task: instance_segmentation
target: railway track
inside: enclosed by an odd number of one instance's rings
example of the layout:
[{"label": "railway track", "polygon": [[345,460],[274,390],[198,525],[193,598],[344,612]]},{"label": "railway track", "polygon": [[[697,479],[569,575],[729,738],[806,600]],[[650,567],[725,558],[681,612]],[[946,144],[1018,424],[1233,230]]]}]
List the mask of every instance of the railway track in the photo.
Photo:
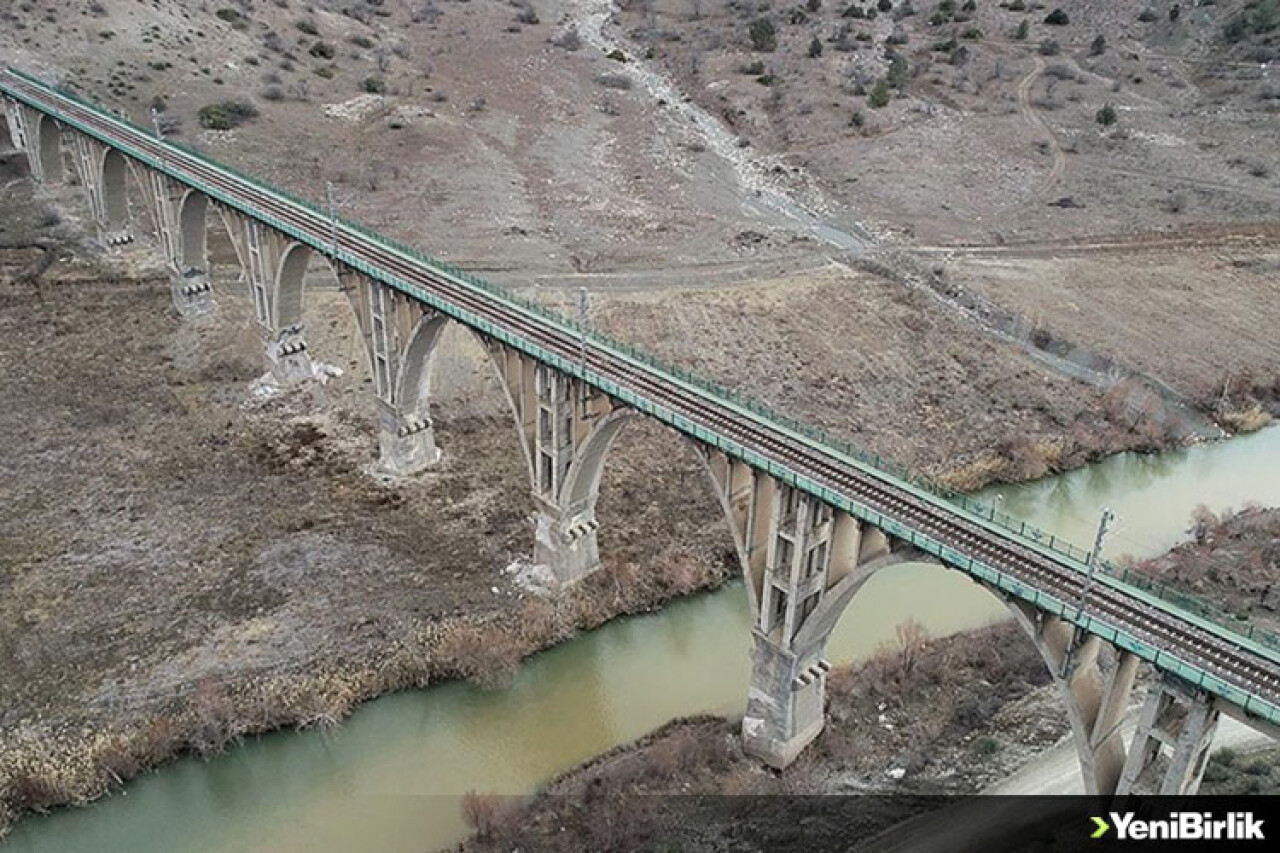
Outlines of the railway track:
[{"label": "railway track", "polygon": [[[802,441],[766,421],[747,416],[726,403],[693,390],[652,368],[642,366],[609,348],[588,339],[584,367],[622,387],[822,485],[965,556],[989,565],[1026,585],[1066,603],[1078,599],[1085,578],[1079,569],[990,529],[949,505],[924,499],[890,481],[875,476],[838,455]],[[1101,576],[1090,590],[1089,615],[1166,653],[1276,707],[1280,707],[1280,663],[1199,624],[1172,608],[1152,605]],[[332,230],[329,219],[216,168],[141,131],[109,119],[68,99],[54,96],[20,78],[8,74],[6,84],[51,112],[67,115],[111,141],[129,146],[309,235],[317,246],[329,246]],[[343,225],[338,228],[338,249],[402,280],[428,290],[444,300],[573,363],[582,358],[582,339],[569,331],[544,322],[488,293],[453,281],[428,267]]]}]

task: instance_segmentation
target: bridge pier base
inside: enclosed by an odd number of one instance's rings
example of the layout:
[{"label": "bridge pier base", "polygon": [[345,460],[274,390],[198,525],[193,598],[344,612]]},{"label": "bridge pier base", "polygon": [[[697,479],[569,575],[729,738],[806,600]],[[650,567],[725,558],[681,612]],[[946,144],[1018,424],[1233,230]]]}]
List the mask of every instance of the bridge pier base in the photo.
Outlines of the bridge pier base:
[{"label": "bridge pier base", "polygon": [[171,292],[172,302],[177,313],[184,318],[201,316],[212,312],[217,307],[212,297],[211,287],[204,273],[197,270],[190,270],[180,276],[175,274],[171,282]]},{"label": "bridge pier base", "polygon": [[[1201,782],[1220,715],[1209,695],[1180,679],[1166,675],[1150,690],[1120,779],[1117,794],[1154,793],[1164,795],[1187,795],[1196,793]],[[1167,760],[1163,757],[1167,747],[1169,754]],[[1158,775],[1158,787],[1153,783]]]},{"label": "bridge pier base", "polygon": [[266,351],[269,371],[271,376],[277,384],[283,387],[295,386],[314,378],[315,372],[307,350],[307,346],[300,333],[287,331],[268,341]]},{"label": "bridge pier base", "polygon": [[383,402],[379,408],[379,467],[385,472],[394,476],[411,476],[435,465],[440,459],[442,454],[434,439],[433,425],[430,418],[413,414],[403,415],[393,406]]},{"label": "bridge pier base", "polygon": [[600,565],[597,531],[598,525],[593,513],[565,513],[556,508],[543,507],[536,513],[535,528],[534,564],[548,567],[561,587],[572,585],[596,571]]},{"label": "bridge pier base", "polygon": [[815,655],[803,658],[790,650],[779,646],[758,631],[753,631],[754,641],[752,675],[742,730],[744,750],[775,768],[784,769],[819,735],[825,724],[824,706],[826,674],[831,665]]}]

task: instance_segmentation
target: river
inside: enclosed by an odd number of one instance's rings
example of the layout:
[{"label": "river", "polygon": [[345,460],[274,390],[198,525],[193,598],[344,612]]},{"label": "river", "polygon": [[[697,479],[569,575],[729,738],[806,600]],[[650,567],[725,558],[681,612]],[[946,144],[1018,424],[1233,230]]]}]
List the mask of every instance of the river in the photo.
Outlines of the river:
[{"label": "river", "polygon": [[[697,712],[742,713],[749,671],[749,622],[742,585],[734,583],[716,592],[673,603],[657,614],[616,621],[528,660],[510,687],[486,692],[458,682],[382,698],[358,709],[336,734],[284,732],[254,739],[209,762],[186,758],[130,783],[124,791],[85,809],[66,809],[22,821],[3,848],[14,853],[95,853],[371,850],[418,853],[455,843],[465,832],[458,799],[467,790],[528,793],[557,773],[675,718]],[[1119,518],[1104,553],[1145,557],[1166,549],[1182,537],[1192,510],[1200,502],[1217,511],[1251,501],[1280,506],[1280,428],[1160,456],[1119,455],[1069,474],[986,491],[1003,509],[1083,545],[1091,542],[1101,506],[1109,505]],[[936,636],[987,624],[1006,615],[1004,607],[961,574],[926,565],[903,565],[884,570],[871,580],[846,612],[828,649],[834,663],[855,660],[892,638],[897,624],[914,617]]]}]

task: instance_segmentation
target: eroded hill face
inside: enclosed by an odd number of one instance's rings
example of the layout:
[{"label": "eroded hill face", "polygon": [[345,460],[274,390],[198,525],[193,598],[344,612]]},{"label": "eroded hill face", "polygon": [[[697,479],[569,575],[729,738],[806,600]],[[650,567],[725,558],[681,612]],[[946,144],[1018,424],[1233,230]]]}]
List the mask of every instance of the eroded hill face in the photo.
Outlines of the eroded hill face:
[{"label": "eroded hill face", "polygon": [[1280,77],[1272,66],[1280,51],[1280,6],[1273,2],[1169,3],[1144,0],[1062,0],[1044,3],[949,0],[813,0],[785,4],[766,0],[631,0],[623,4],[622,25],[637,45],[681,78],[690,94],[759,146],[784,154],[789,165],[806,169],[838,205],[858,209],[868,221],[927,242],[998,242],[1181,227],[1189,223],[1274,220],[1280,207],[1280,163],[1274,141],[1280,129]]},{"label": "eroded hill face", "polygon": [[40,73],[149,125],[155,108],[169,133],[239,167],[319,201],[330,183],[342,212],[458,262],[521,285],[559,283],[544,276],[627,269],[655,269],[792,256],[806,250],[788,223],[764,220],[741,207],[748,193],[684,117],[636,83],[622,64],[583,44],[573,22],[589,9],[561,3],[445,2],[146,2],[115,0],[76,4],[31,0],[13,8],[0,32],[0,57]]},{"label": "eroded hill face", "polygon": [[[341,209],[377,227],[519,284],[558,284],[564,275],[796,259],[834,250],[779,211],[752,209],[758,186],[744,179],[737,157],[830,222],[928,242],[1000,242],[1274,220],[1280,205],[1280,157],[1272,143],[1280,129],[1280,80],[1271,66],[1280,36],[1280,7],[1272,0],[1207,5],[1073,0],[1052,4],[975,0],[806,0],[792,4],[757,0],[575,0],[361,2],[100,0],[74,4],[28,0],[7,11],[0,52],[7,60],[47,74],[147,124],[155,107],[168,128],[219,157],[320,200],[332,182]],[[686,98],[722,125],[729,143],[709,137],[680,105]],[[247,103],[256,117],[243,117],[228,101]],[[655,74],[675,84],[669,91],[651,86]]]}]

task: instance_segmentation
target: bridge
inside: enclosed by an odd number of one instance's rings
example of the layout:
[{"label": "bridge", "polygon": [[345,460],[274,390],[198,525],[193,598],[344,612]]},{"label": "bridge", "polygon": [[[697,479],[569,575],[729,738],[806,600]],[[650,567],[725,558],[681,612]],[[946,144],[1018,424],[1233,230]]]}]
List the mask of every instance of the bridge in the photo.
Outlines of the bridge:
[{"label": "bridge", "polygon": [[[1280,739],[1280,641],[1184,599],[1172,601],[1092,555],[963,496],[938,489],[880,457],[870,456],[499,288],[178,145],[25,73],[11,69],[0,74],[8,131],[38,183],[55,183],[74,173],[87,198],[101,243],[110,248],[136,239],[126,181],[133,180],[173,279],[173,302],[182,315],[212,310],[206,224],[215,214],[227,229],[255,307],[271,374],[284,385],[313,377],[302,321],[305,273],[313,256],[327,260],[349,297],[368,356],[379,407],[379,464],[393,475],[413,476],[439,459],[430,413],[431,363],[445,325],[455,321],[475,334],[493,363],[511,408],[536,508],[534,559],[569,586],[600,566],[596,504],[601,475],[613,440],[633,418],[651,417],[685,437],[696,449],[732,531],[753,618],[753,667],[742,731],[745,749],[775,767],[787,766],[824,726],[825,646],[842,611],[875,571],[899,561],[929,560],[966,574],[1004,602],[1035,643],[1064,698],[1087,792],[1107,795],[1141,791],[1196,792],[1220,715],[1226,713]],[[1120,727],[1143,663],[1155,672],[1132,743],[1125,743]]]}]

